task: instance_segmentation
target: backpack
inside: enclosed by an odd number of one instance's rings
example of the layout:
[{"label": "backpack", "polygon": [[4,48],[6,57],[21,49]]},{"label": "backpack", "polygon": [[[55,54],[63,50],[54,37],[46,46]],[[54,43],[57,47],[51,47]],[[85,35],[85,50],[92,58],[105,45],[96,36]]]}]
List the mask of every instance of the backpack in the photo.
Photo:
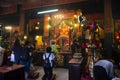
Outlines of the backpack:
[{"label": "backpack", "polygon": [[51,65],[49,59],[49,58],[51,54],[47,55],[49,56],[47,58],[45,53],[45,59],[43,63],[43,66],[47,68],[51,67]]}]

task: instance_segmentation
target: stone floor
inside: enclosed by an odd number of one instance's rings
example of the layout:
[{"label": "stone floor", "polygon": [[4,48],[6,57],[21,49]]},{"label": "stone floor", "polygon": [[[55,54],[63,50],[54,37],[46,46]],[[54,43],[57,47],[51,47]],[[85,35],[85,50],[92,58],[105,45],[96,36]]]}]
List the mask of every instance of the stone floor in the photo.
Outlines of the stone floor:
[{"label": "stone floor", "polygon": [[[68,76],[69,72],[68,74],[68,69],[66,68],[53,68],[53,73],[56,74],[56,79],[54,80],[68,80],[69,74]],[[39,78],[35,80],[43,80],[41,79],[44,74],[43,68],[40,66],[35,66],[36,71],[40,73],[39,76]],[[81,80],[93,80],[88,76],[84,77],[82,77]],[[34,80],[36,79],[27,79],[30,80]]]},{"label": "stone floor", "polygon": [[[53,73],[57,74],[56,75],[56,80],[68,80],[68,69],[64,68],[54,68],[53,71]],[[43,80],[41,79],[44,74],[43,68],[39,66],[39,68],[37,65],[36,70],[36,71],[40,73],[40,75],[38,79],[35,80]],[[33,79],[29,79],[27,80],[31,80]]]}]

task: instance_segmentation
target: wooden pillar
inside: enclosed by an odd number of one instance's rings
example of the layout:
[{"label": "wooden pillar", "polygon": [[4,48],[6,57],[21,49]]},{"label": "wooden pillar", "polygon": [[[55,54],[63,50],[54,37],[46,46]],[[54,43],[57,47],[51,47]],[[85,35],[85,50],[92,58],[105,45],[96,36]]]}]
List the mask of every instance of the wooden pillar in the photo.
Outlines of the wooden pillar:
[{"label": "wooden pillar", "polygon": [[50,45],[50,31],[49,20],[48,19],[49,15],[47,13],[44,17],[44,25],[45,23],[44,28],[44,36],[47,37],[48,37],[47,42],[48,45]]},{"label": "wooden pillar", "polygon": [[19,13],[20,17],[20,23],[19,21],[20,30],[23,34],[25,32],[24,27],[25,18],[24,20],[25,15],[24,10],[20,9],[20,15]]},{"label": "wooden pillar", "polygon": [[49,35],[49,29],[48,25],[49,25],[48,19],[49,15],[46,14],[44,18],[44,25],[45,23],[44,28],[44,36],[48,37]]},{"label": "wooden pillar", "polygon": [[110,58],[112,57],[112,50],[113,38],[113,34],[114,28],[112,15],[111,4],[111,0],[104,0],[104,24],[105,22],[104,28],[105,32],[104,43],[104,55],[105,53],[107,57]]}]

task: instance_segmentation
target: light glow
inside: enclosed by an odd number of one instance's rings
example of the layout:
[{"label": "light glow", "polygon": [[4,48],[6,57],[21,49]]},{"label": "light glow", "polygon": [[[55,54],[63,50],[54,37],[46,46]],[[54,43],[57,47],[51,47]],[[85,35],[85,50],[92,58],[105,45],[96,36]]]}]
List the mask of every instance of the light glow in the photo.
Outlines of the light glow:
[{"label": "light glow", "polygon": [[11,30],[12,28],[12,26],[6,26],[5,29],[7,30]]},{"label": "light glow", "polygon": [[36,35],[35,39],[36,41],[39,37],[39,35]]},{"label": "light glow", "polygon": [[35,29],[38,30],[39,28],[40,27],[36,26]]},{"label": "light glow", "polygon": [[42,14],[46,13],[57,12],[59,10],[57,9],[52,9],[54,10],[49,10],[37,12],[37,14]]},{"label": "light glow", "polygon": [[24,37],[25,41],[27,38],[26,34]]}]

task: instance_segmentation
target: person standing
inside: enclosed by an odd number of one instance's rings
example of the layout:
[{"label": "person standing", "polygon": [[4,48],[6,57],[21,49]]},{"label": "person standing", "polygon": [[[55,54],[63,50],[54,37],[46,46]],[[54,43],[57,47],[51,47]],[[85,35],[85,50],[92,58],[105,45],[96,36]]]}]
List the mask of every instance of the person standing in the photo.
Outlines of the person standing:
[{"label": "person standing", "polygon": [[23,46],[24,53],[25,54],[23,54],[25,59],[21,59],[20,63],[21,61],[21,65],[22,63],[25,67],[25,78],[26,80],[30,71],[31,60],[32,52],[31,48],[30,47],[30,42],[28,41],[26,41],[24,47]]},{"label": "person standing", "polygon": [[56,44],[55,41],[53,41],[51,46],[52,50],[51,51],[56,55],[58,53],[58,49]]},{"label": "person standing", "polygon": [[58,58],[60,55],[58,53],[58,48],[55,42],[56,41],[52,41],[51,48],[51,50],[55,56],[54,62],[54,66],[55,68],[58,64]]},{"label": "person standing", "polygon": [[77,45],[75,41],[74,40],[71,46],[72,55],[77,52]]},{"label": "person standing", "polygon": [[88,57],[86,51],[87,46],[85,42],[83,42],[81,46],[81,50],[83,58],[82,67],[82,73],[83,77],[86,77],[86,75],[87,69],[86,71],[87,63],[87,59]]},{"label": "person standing", "polygon": [[46,49],[46,53],[43,54],[43,59],[44,61],[47,57],[48,58],[50,65],[49,67],[43,66],[44,70],[44,74],[45,73],[42,79],[43,80],[47,80],[45,79],[50,80],[51,80],[53,75],[53,61],[55,57],[53,53],[51,53],[51,49],[52,51],[51,47],[47,47]]},{"label": "person standing", "polygon": [[22,53],[25,53],[23,51],[23,47],[22,47],[19,39],[17,37],[12,48],[12,53],[10,53],[14,55],[14,61],[15,59],[14,63],[19,64],[20,64],[20,55],[21,57]]}]

